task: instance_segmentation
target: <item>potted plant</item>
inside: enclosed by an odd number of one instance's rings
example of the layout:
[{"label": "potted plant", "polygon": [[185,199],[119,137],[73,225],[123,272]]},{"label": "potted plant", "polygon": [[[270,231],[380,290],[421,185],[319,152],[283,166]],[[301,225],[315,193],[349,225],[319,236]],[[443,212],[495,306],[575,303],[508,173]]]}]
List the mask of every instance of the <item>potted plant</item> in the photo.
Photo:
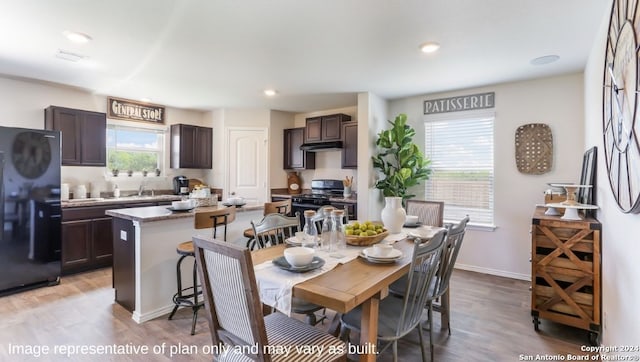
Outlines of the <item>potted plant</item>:
[{"label": "potted plant", "polygon": [[375,187],[382,190],[384,197],[402,197],[402,205],[408,199],[416,195],[408,193],[410,188],[416,185],[421,181],[428,179],[431,172],[429,166],[431,161],[423,155],[419,148],[411,139],[417,132],[407,124],[407,115],[399,114],[393,122],[389,121],[392,127],[379,133],[376,142],[379,152],[372,159],[374,168],[379,170],[385,177],[376,182]]}]

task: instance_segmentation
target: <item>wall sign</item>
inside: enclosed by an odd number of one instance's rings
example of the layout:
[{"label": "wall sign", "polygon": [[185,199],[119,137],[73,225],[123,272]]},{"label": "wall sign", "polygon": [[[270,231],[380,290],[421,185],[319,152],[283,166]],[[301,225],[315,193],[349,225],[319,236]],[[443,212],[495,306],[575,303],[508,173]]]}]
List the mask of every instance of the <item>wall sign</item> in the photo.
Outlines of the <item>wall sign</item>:
[{"label": "wall sign", "polygon": [[165,107],[163,106],[123,99],[108,97],[107,102],[108,118],[110,118],[133,121],[151,122],[158,124],[165,124]]},{"label": "wall sign", "polygon": [[453,112],[472,110],[489,108],[493,108],[495,105],[495,92],[487,92],[489,93],[484,93],[462,96],[458,96],[424,101],[424,114],[431,114]]}]

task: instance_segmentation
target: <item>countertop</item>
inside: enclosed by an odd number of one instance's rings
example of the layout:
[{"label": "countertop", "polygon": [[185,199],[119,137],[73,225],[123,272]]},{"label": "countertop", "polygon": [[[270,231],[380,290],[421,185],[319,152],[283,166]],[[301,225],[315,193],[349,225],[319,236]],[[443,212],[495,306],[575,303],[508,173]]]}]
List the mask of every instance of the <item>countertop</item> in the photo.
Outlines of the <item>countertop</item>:
[{"label": "countertop", "polygon": [[71,199],[68,201],[61,201],[61,208],[68,208],[92,206],[102,206],[148,202],[174,201],[181,200],[183,197],[176,195],[167,195],[145,196],[139,196],[130,196],[115,198],[98,198],[76,199]]},{"label": "countertop", "polygon": [[[146,222],[151,222],[174,219],[193,218],[196,212],[200,212],[213,211],[228,208],[220,203],[216,206],[199,207],[188,211],[175,212],[168,209],[167,206],[154,206],[108,210],[104,213],[110,216],[133,221]],[[263,209],[264,205],[246,205],[236,209],[236,212],[250,211]]]}]

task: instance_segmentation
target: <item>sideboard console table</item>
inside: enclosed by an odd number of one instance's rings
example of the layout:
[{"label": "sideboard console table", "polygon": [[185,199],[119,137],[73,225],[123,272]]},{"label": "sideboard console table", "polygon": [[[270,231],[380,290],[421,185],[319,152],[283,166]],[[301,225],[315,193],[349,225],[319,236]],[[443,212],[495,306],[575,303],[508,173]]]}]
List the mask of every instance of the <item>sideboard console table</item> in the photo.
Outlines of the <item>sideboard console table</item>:
[{"label": "sideboard console table", "polygon": [[540,318],[583,329],[589,332],[589,343],[597,344],[601,328],[601,224],[597,219],[586,217],[581,220],[564,220],[559,216],[545,215],[545,207],[537,207],[532,218],[531,237],[532,245],[531,254],[532,278],[531,313],[535,330],[539,330]]}]

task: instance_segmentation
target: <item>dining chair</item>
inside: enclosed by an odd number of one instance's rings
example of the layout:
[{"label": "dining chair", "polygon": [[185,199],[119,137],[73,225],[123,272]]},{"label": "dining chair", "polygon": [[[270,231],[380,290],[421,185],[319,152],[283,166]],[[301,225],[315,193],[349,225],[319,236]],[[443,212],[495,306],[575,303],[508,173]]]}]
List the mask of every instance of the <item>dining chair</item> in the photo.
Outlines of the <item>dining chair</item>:
[{"label": "dining chair", "polygon": [[[292,215],[292,200],[287,198],[286,200],[267,202],[264,205],[264,209],[263,216],[273,213],[277,213],[285,215]],[[255,238],[253,228],[248,228],[243,231],[243,236],[247,238],[246,247],[252,250],[256,247]]]},{"label": "dining chair", "polygon": [[444,202],[440,201],[431,201],[410,199],[406,201],[406,214],[418,216],[418,219],[421,224],[439,227],[443,227],[443,220]]},{"label": "dining chair", "polygon": [[[203,305],[203,301],[198,299],[203,290],[198,285],[196,263],[194,258],[191,287],[183,287],[182,282],[182,264],[187,257],[196,257],[192,240],[179,243],[175,251],[180,255],[176,265],[177,291],[172,298],[174,306],[167,320],[172,319],[176,312],[181,307],[187,307],[192,308],[193,315],[192,322],[191,335],[195,335],[195,328],[197,320],[198,311]],[[227,229],[227,225],[235,220],[235,208],[226,208],[209,211],[199,211],[195,212],[194,221],[194,229],[212,228],[212,237],[216,238],[218,226],[224,226],[224,241],[226,241]]]},{"label": "dining chair", "polygon": [[[379,301],[378,327],[378,341],[386,343],[377,353],[381,353],[391,345],[393,352],[393,360],[397,362],[397,341],[409,333],[414,329],[418,330],[421,349],[422,360],[426,361],[421,324],[423,311],[432,291],[430,287],[436,275],[440,261],[447,230],[439,230],[429,242],[423,242],[419,239],[415,239],[410,270],[416,270],[408,275],[409,280],[403,298],[388,297]],[[362,306],[360,306],[341,316],[341,322],[346,329],[360,331],[361,327]],[[433,360],[433,347],[431,347],[431,360]]]},{"label": "dining chair", "polygon": [[[257,223],[250,221],[256,237],[256,244],[261,248],[276,245],[284,242],[284,240],[295,235],[295,232],[300,231],[299,217],[299,213],[296,212],[295,216],[286,216],[276,213],[267,214],[261,221]],[[306,316],[307,323],[311,325],[315,325],[327,317],[323,314],[319,320],[315,313],[324,308],[316,304],[310,303],[302,299],[294,297],[291,304],[293,313],[302,314]]]},{"label": "dining chair", "polygon": [[[442,328],[447,327],[449,336],[451,335],[450,318],[450,301],[449,284],[453,269],[465,235],[466,227],[470,219],[468,215],[456,225],[447,224],[447,235],[441,258],[440,265],[433,284],[431,295],[425,306],[428,310],[428,316],[429,330],[431,334],[432,319],[431,315],[434,310],[443,314],[443,323]],[[408,282],[408,275],[405,275],[390,285],[389,290],[390,293],[397,296],[403,296]],[[436,303],[439,299],[440,303]]]},{"label": "dining chair", "polygon": [[[194,236],[199,277],[202,282],[206,313],[213,346],[224,346],[214,360],[219,361],[314,361],[320,362],[331,361],[346,361],[347,348],[344,342],[318,329],[293,318],[288,317],[280,313],[274,313],[263,316],[250,250],[231,244],[199,236]],[[295,346],[317,346],[326,353],[301,354],[295,350]],[[269,354],[269,346],[292,349],[290,354]],[[343,352],[333,354],[328,350]]]}]

